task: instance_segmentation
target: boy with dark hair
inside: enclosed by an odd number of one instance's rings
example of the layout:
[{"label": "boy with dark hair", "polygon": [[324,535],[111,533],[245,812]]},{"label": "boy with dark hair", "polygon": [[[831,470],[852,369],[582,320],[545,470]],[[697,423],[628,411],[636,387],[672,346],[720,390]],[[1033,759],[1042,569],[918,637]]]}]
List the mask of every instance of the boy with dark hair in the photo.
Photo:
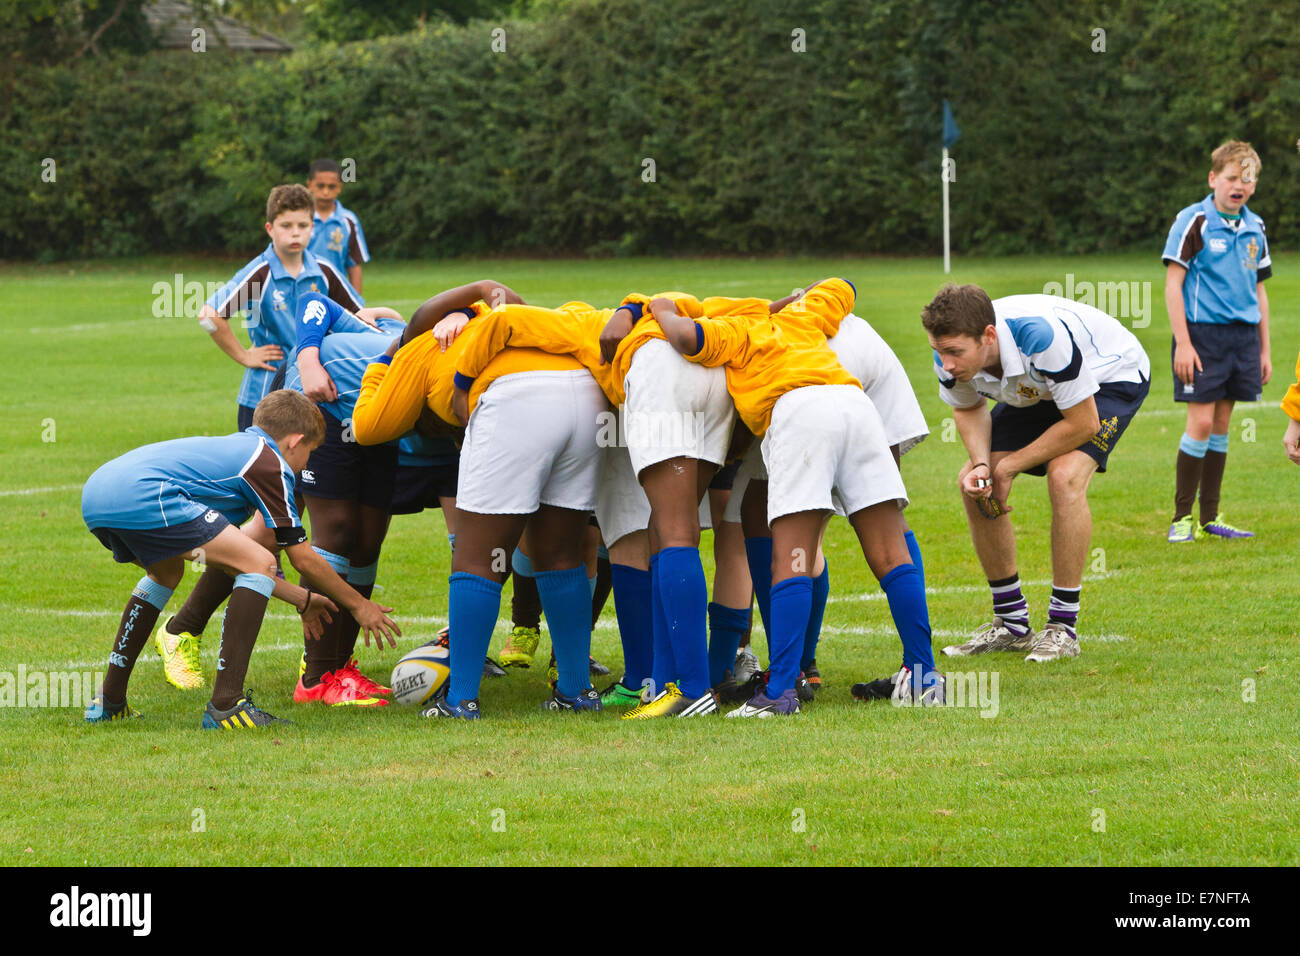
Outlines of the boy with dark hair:
[{"label": "boy with dark hair", "polygon": [[103,465],[85,482],[81,506],[86,525],[120,563],[134,562],[146,568],[124,610],[102,688],[86,711],[85,720],[95,723],[140,716],[127,702],[127,685],[136,658],[181,577],[186,559],[202,558],[212,572],[233,575],[233,587],[223,625],[216,681],[201,724],[206,729],[239,729],[270,724],[278,719],[253,705],[242,685],[269,595],[273,593],[308,611],[311,592],[275,578],[275,559],[268,547],[236,527],[256,510],[273,538],[262,537],[272,547],[281,547],[306,581],[352,611],[370,636],[401,634],[382,608],[360,598],[308,545],[293,497],[294,475],[324,436],[324,423],[316,407],[303,396],[280,390],[267,396],[254,412],[254,424],[246,431],[226,436],[185,438],[144,446]]},{"label": "boy with dark hair", "polygon": [[[1134,334],[1101,310],[1063,298],[1040,294],[1011,296],[992,301],[980,286],[947,284],[922,311],[921,318],[932,348],[941,397],[952,408],[955,425],[968,454],[958,481],[974,547],[992,594],[994,617],[963,644],[943,648],[945,655],[962,656],[995,651],[1028,651],[1025,661],[1044,662],[1081,654],[1076,630],[1083,572],[1093,527],[1086,494],[1094,472],[1106,470],[1108,458],[1149,391],[1150,362]],[[1006,515],[1012,481],[1020,474],[1046,476],[1052,511],[1051,537],[1053,585],[1047,626],[1035,635],[1018,575],[1015,531]]]},{"label": "boy with dark hair", "polygon": [[[1236,400],[1257,401],[1271,376],[1268,300],[1263,283],[1272,273],[1264,222],[1244,205],[1256,189],[1261,163],[1250,143],[1229,140],[1214,150],[1208,181],[1213,193],[1179,212],[1169,232],[1162,258],[1167,267],[1165,298],[1173,335],[1171,348],[1175,401],[1187,403],[1186,430],[1180,441],[1176,467],[1175,509],[1167,541],[1179,544],[1206,536],[1228,539],[1253,538],[1253,533],[1231,526],[1218,510],[1226,460],[1230,419]],[[1199,492],[1199,522],[1190,514]]]},{"label": "boy with dark hair", "polygon": [[359,219],[337,200],[342,188],[341,167],[333,159],[317,159],[310,164],[306,186],[314,201],[313,229],[309,250],[318,258],[328,261],[347,276],[348,281],[359,293],[362,288],[362,264],[371,260]]}]

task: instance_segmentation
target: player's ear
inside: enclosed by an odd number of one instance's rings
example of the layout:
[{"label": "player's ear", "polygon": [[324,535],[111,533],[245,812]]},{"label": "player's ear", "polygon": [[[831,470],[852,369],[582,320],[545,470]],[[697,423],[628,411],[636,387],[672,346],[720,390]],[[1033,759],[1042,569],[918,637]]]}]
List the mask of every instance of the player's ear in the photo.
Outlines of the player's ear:
[{"label": "player's ear", "polygon": [[265,230],[269,237],[272,233],[272,223],[268,221],[265,224]]}]

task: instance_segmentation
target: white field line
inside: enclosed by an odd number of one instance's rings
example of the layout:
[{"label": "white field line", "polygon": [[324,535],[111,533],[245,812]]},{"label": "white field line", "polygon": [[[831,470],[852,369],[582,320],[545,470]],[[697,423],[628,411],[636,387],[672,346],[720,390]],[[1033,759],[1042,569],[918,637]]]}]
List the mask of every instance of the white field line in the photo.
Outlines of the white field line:
[{"label": "white field line", "polygon": [[[119,619],[120,612],[105,610],[54,609],[8,606],[2,609],[9,613],[35,614],[58,617]],[[897,631],[891,626],[845,626],[823,625],[823,636],[839,635],[897,640]],[[406,652],[408,641],[423,642],[437,636],[435,631],[419,632],[407,630],[398,648],[384,648],[398,655]],[[258,642],[255,650],[300,653],[303,647],[302,641],[282,642],[273,643]],[[410,616],[399,619],[399,625],[434,625],[440,628],[447,624],[447,618],[439,616]],[[1129,641],[1129,637],[1113,634],[1091,635],[1083,634],[1081,643],[1116,643]],[[932,636],[938,639],[968,639],[971,632],[949,629],[932,629]],[[60,662],[59,667],[77,670],[104,666],[103,658],[88,661]],[[218,649],[216,640],[209,640],[200,656],[215,661]],[[617,633],[617,622],[603,619],[595,627],[596,631]],[[296,614],[266,614],[267,621],[296,621]],[[157,654],[142,650],[137,662],[155,662],[161,660]],[[513,622],[504,618],[497,618],[497,629],[510,630]],[[754,632],[755,639],[763,635],[761,623],[756,618]],[[152,638],[145,648],[153,648]],[[365,639],[359,638],[359,647]]]},{"label": "white field line", "polygon": [[[881,590],[854,594],[832,595],[828,597],[827,604],[844,603],[856,603],[886,600],[886,596]],[[988,593],[988,584],[983,585],[965,585],[926,589],[926,596],[968,593]],[[1083,576],[1083,583],[1096,582],[1127,573],[1122,571],[1108,571],[1103,573]],[[1022,589],[1032,587],[1050,587],[1053,582],[1049,579],[1021,581]]]},{"label": "white field line", "polygon": [[64,485],[32,488],[5,490],[0,490],[0,497],[37,495],[62,492],[82,488],[83,484],[66,484]]}]

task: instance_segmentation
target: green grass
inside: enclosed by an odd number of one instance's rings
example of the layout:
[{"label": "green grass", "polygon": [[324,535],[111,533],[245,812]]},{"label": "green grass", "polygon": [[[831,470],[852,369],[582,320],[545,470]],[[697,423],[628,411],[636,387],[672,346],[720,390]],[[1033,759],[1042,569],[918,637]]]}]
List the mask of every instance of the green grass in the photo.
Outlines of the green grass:
[{"label": "green grass", "polygon": [[[296,617],[273,604],[249,673],[260,703],[297,724],[269,734],[203,734],[197,729],[205,697],[172,691],[151,653],[137,666],[130,699],[147,717],[127,725],[85,727],[79,709],[0,708],[0,864],[342,864],[667,862],[891,864],[1300,864],[1294,833],[1300,820],[1294,553],[1300,476],[1281,454],[1281,399],[1299,343],[1297,255],[1278,254],[1270,285],[1277,375],[1262,406],[1237,410],[1224,506],[1233,522],[1259,532],[1254,542],[1165,544],[1181,415],[1171,398],[1162,268],[1155,256],[958,260],[953,279],[982,283],[993,296],[1041,290],[1046,281],[1151,281],[1152,324],[1137,331],[1154,362],[1153,391],[1092,491],[1094,560],[1083,594],[1083,657],[1038,667],[1009,654],[955,665],[999,672],[999,714],[986,720],[976,708],[921,712],[853,704],[848,684],[896,670],[899,650],[885,605],[845,522],[834,522],[827,540],[833,587],[819,659],[827,689],[797,720],[620,723],[614,714],[569,719],[535,711],[546,690],[540,667],[485,684],[480,725],[432,725],[395,706],[371,713],[300,709],[289,703],[298,663]],[[239,262],[156,259],[0,268],[0,329],[9,352],[0,391],[0,541],[0,671],[100,667],[135,573],[116,565],[80,522],[79,485],[101,463],[149,440],[233,431],[239,371],[189,319],[152,317],[154,282],[224,280]],[[514,260],[382,264],[366,268],[367,301],[409,312],[433,290],[491,274],[543,305],[575,297],[608,304],[630,289],[780,295],[821,275],[843,274],[857,283],[860,312],[892,342],[909,370],[935,434],[904,461],[911,520],[924,549],[937,647],[986,620],[989,606],[953,488],[961,445],[944,441],[944,417],[917,313],[944,278],[934,260],[633,259],[591,262]],[[400,650],[429,639],[445,619],[448,561],[440,513],[396,518],[381,562],[380,593],[406,628]],[[1022,477],[1012,491],[1022,568],[1036,624],[1043,622],[1049,589],[1049,515],[1042,481]],[[620,653],[611,605],[594,636],[594,653],[617,669]],[[361,648],[363,668],[382,678],[398,655]],[[1255,702],[1243,701],[1244,680],[1255,681]],[[216,635],[204,647],[210,679]]]}]

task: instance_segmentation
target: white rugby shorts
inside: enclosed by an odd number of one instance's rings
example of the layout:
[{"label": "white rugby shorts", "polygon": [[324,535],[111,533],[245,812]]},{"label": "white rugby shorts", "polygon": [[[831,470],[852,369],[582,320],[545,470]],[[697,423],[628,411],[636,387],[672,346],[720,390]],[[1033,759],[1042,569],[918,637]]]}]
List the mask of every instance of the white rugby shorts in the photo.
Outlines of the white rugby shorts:
[{"label": "white rugby shorts", "polygon": [[838,511],[850,515],[862,509],[886,501],[897,501],[901,508],[907,504],[906,490],[890,451],[881,417],[863,391],[850,385],[823,385],[798,388],[783,395],[774,405],[770,427],[762,439],[762,457],[768,473],[768,524],[785,515],[814,510]]},{"label": "white rugby shorts", "polygon": [[610,409],[603,392],[586,369],[517,372],[497,378],[483,392],[471,416],[461,450],[456,500],[458,508],[478,514],[531,514],[543,505],[589,512],[596,508],[601,456],[596,440],[602,414]]}]

